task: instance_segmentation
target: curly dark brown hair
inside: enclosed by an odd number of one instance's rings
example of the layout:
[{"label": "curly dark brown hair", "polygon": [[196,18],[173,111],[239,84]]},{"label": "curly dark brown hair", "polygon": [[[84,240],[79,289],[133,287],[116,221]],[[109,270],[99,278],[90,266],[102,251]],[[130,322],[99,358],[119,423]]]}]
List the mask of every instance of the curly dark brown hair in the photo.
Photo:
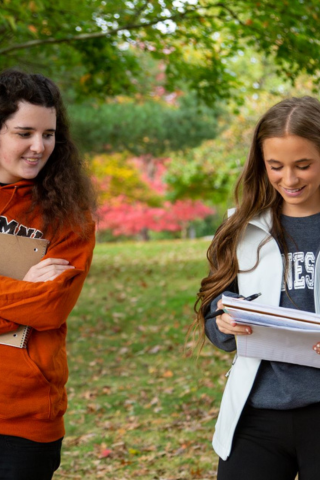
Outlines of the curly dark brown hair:
[{"label": "curly dark brown hair", "polygon": [[59,89],[51,80],[39,74],[30,74],[14,69],[9,69],[0,73],[0,130],[5,123],[19,108],[19,103],[23,101],[39,106],[55,109],[57,118],[55,147],[48,161],[36,177],[32,195],[33,203],[41,208],[44,233],[50,228],[55,232],[67,224],[83,233],[88,221],[87,213],[95,210],[96,205],[95,194],[90,180],[84,171],[83,164],[79,156],[77,149],[70,136],[69,125],[66,112]]}]

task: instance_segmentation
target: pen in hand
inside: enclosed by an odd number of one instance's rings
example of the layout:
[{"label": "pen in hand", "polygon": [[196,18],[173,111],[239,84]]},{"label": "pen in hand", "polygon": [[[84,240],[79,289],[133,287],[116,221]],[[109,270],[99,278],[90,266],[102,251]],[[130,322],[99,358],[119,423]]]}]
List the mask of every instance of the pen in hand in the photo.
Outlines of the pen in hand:
[{"label": "pen in hand", "polygon": [[250,301],[254,300],[260,296],[261,296],[261,293],[256,293],[258,294],[254,294],[249,296],[245,298],[243,298],[243,300]]},{"label": "pen in hand", "polygon": [[[214,318],[225,313],[223,309],[219,309],[212,313],[207,319],[212,318]],[[256,293],[258,294],[254,294],[247,297],[243,298],[243,300],[251,301],[257,298],[262,294],[260,293]]]}]

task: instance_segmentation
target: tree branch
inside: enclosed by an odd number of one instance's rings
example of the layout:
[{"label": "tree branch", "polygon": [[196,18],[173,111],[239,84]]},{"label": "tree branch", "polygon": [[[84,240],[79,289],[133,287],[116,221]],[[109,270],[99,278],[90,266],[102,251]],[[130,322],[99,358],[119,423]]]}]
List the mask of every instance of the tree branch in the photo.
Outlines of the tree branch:
[{"label": "tree branch", "polygon": [[239,18],[233,10],[225,4],[219,2],[213,5],[216,7],[220,7],[223,9],[224,9],[236,20],[244,27],[247,27],[247,25],[239,19]]},{"label": "tree branch", "polygon": [[88,40],[89,39],[98,38],[111,37],[124,30],[137,30],[143,28],[145,29],[153,26],[158,23],[162,23],[168,20],[175,21],[183,18],[191,14],[195,14],[197,13],[195,9],[188,9],[181,13],[163,18],[163,17],[158,18],[148,23],[142,23],[122,26],[118,28],[105,32],[97,32],[85,34],[73,35],[59,39],[51,37],[50,38],[34,40],[19,44],[14,45],[0,49],[0,55],[2,55],[14,51],[31,48],[42,45],[51,44],[69,43]]},{"label": "tree branch", "polygon": [[[168,20],[174,22],[182,19],[188,16],[194,15],[194,17],[205,18],[219,18],[219,16],[207,15],[201,15],[198,10],[199,6],[189,7],[183,11],[167,17],[158,17],[148,23],[140,23],[122,26],[108,31],[103,31],[73,35],[61,38],[56,38],[52,37],[33,40],[18,44],[13,45],[0,49],[0,56],[11,52],[31,48],[43,45],[52,45],[64,43],[70,43],[89,40],[88,39],[112,37],[122,31],[127,30],[131,31],[136,30],[149,28],[159,23],[162,23]],[[224,2],[218,1],[200,7],[201,10],[210,10],[213,8],[220,8],[224,10],[242,26],[248,30],[257,31],[257,29],[251,25],[248,25],[241,21],[238,15],[227,5]],[[144,7],[147,3],[147,0],[136,13],[134,19],[140,16]]]}]

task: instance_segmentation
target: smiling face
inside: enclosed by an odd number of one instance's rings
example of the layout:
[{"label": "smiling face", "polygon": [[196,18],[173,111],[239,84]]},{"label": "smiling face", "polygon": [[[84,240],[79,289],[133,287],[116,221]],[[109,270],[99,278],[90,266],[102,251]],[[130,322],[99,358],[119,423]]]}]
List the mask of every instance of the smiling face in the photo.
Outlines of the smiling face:
[{"label": "smiling face", "polygon": [[270,182],[283,198],[283,209],[282,211],[285,215],[297,217],[308,216],[320,212],[320,154],[315,144],[304,138],[292,135],[282,137],[267,138],[263,143],[263,155],[268,177]]},{"label": "smiling face", "polygon": [[0,182],[5,184],[14,183],[22,179],[34,179],[45,165],[54,149],[55,145],[56,115],[55,108],[48,108],[31,104],[26,102],[20,102],[18,110],[4,123],[0,131]]}]

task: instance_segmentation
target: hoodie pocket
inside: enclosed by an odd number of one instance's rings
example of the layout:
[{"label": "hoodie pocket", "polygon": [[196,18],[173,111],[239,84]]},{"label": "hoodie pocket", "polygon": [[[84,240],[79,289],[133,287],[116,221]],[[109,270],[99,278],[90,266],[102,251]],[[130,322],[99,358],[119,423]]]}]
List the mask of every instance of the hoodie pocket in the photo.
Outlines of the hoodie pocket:
[{"label": "hoodie pocket", "polygon": [[31,360],[26,349],[18,349],[14,347],[1,346],[1,376],[0,399],[0,418],[6,419],[30,416],[40,419],[46,419],[50,418],[50,384],[39,369],[37,365]]}]

